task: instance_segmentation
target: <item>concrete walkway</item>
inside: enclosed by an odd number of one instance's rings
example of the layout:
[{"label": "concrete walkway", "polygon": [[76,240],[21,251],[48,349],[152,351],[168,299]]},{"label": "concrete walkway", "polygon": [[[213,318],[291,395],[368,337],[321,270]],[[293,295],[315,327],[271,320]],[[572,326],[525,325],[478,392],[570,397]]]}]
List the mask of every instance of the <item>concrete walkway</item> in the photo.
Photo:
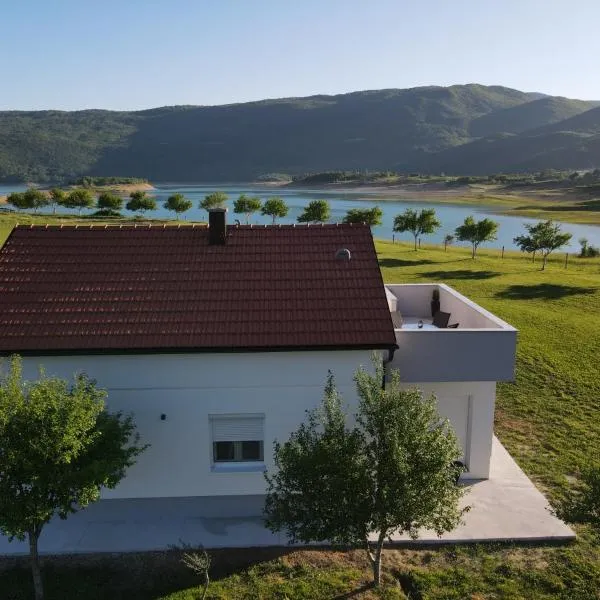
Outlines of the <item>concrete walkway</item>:
[{"label": "concrete walkway", "polygon": [[[62,521],[57,519],[44,528],[40,541],[40,553],[47,554],[144,551],[164,549],[180,540],[194,544],[202,544],[207,548],[230,547],[287,546],[286,536],[273,534],[264,528],[261,517],[222,518],[197,516],[197,500],[192,498],[165,498],[159,499],[104,500]],[[490,479],[471,483],[464,502],[472,507],[465,517],[465,524],[439,539],[434,533],[424,531],[416,543],[441,543],[487,541],[530,541],[569,540],[575,537],[571,529],[550,513],[546,500],[516,464],[497,439],[494,439]],[[0,535],[0,555],[23,554],[28,552],[27,544],[15,541],[11,543]],[[408,536],[396,536],[393,541],[400,543],[409,541]]]}]

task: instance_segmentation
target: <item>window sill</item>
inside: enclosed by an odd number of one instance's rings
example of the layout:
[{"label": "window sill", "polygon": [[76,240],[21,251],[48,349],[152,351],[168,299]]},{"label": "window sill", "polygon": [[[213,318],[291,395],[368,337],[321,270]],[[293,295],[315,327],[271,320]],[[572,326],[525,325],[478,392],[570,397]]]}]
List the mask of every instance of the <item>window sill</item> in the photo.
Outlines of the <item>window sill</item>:
[{"label": "window sill", "polygon": [[211,472],[218,473],[232,473],[255,472],[263,472],[267,470],[264,462],[231,462],[227,463],[223,463],[213,464],[211,468]]}]

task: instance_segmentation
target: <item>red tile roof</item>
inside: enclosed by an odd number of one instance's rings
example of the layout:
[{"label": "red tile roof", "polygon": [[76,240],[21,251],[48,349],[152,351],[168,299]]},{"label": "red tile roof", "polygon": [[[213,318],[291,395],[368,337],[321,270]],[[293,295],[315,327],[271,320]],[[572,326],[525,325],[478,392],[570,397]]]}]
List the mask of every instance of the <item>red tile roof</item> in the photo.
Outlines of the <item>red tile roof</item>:
[{"label": "red tile roof", "polygon": [[[209,245],[207,227],[173,226],[16,227],[0,252],[0,352],[173,351],[189,350],[216,351],[334,348],[383,348],[395,346],[395,336],[369,227],[360,225],[328,225],[320,226],[229,226],[226,245]],[[351,251],[351,261],[335,259],[335,252],[342,247]]]}]

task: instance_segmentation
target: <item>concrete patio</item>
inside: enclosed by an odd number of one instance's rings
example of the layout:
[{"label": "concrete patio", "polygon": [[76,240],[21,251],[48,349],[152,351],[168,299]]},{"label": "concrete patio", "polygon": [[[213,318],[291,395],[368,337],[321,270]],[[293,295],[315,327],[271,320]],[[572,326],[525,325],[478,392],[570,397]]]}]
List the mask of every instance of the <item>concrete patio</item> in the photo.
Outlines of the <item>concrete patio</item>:
[{"label": "concrete patio", "polygon": [[[58,519],[46,526],[40,539],[40,553],[47,554],[146,551],[164,549],[180,540],[194,544],[202,544],[207,548],[230,547],[287,546],[286,536],[273,534],[264,528],[260,517],[242,516],[235,518],[220,518],[216,516],[198,516],[198,498],[163,498],[156,499],[104,500],[62,521]],[[496,438],[494,438],[491,465],[491,475],[489,480],[470,482],[465,502],[472,507],[465,517],[465,524],[439,539],[434,533],[425,531],[415,543],[442,543],[488,541],[565,541],[576,537],[571,529],[551,514],[546,500],[521,470]],[[11,543],[0,535],[0,555],[14,555],[28,553],[27,544],[15,541]],[[393,542],[404,543],[410,540],[408,536],[395,536]]]}]

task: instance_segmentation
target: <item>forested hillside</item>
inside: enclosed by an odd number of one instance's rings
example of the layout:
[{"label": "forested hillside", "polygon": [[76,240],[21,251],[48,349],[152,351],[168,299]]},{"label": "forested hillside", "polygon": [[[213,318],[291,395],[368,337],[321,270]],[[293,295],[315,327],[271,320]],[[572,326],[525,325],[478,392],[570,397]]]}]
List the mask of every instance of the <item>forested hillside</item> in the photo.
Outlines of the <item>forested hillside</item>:
[{"label": "forested hillside", "polygon": [[81,111],[0,112],[0,181],[44,181],[76,178],[84,175],[141,177],[156,181],[238,181],[254,179],[265,173],[275,172],[296,175],[313,171],[378,169],[469,174],[548,168],[580,168],[600,165],[600,145],[594,136],[600,132],[600,109],[597,103],[545,96],[496,86],[471,85],[380,90],[337,95],[282,99],[212,107],[196,106],[166,107],[137,112]]}]

